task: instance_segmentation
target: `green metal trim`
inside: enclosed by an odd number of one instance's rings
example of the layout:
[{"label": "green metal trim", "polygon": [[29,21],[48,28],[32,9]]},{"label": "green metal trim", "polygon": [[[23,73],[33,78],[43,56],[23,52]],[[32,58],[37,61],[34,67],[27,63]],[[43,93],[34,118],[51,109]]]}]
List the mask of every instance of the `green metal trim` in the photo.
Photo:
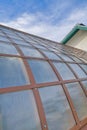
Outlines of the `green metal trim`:
[{"label": "green metal trim", "polygon": [[87,30],[87,26],[84,26],[77,24],[65,37],[61,42],[62,44],[66,44],[68,40],[69,41],[79,30]]},{"label": "green metal trim", "polygon": [[87,26],[77,25],[77,28],[80,30],[87,30]]}]

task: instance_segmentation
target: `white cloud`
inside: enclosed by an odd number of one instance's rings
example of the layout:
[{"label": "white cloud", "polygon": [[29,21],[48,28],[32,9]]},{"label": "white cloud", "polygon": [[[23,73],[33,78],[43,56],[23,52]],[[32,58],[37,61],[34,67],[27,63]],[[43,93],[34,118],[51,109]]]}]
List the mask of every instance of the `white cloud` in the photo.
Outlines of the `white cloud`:
[{"label": "white cloud", "polygon": [[87,6],[86,8],[80,9],[78,9],[72,12],[68,19],[68,21],[70,21],[75,22],[75,21],[79,23],[80,22],[86,23],[87,21]]},{"label": "white cloud", "polygon": [[[87,8],[83,8],[85,9],[78,9],[74,11],[70,14],[69,15],[68,17],[64,19],[62,18],[61,22],[56,24],[57,25],[52,24],[51,19],[47,16],[46,16],[41,13],[31,14],[25,13],[21,15],[21,16],[16,19],[12,21],[9,21],[5,23],[0,23],[3,24],[8,25],[8,26],[16,28],[26,32],[30,33],[43,37],[53,40],[58,41],[62,40],[62,39],[73,27],[76,23],[80,23],[82,22],[86,24],[87,18],[86,19],[87,12]],[[54,15],[55,17],[55,14]]]}]

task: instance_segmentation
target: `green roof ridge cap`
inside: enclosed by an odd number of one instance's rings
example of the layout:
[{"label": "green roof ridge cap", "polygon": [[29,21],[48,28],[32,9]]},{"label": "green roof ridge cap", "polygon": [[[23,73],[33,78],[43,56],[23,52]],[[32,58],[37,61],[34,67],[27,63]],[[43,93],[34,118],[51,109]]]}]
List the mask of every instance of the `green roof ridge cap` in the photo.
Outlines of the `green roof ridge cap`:
[{"label": "green roof ridge cap", "polygon": [[79,25],[81,24],[76,24],[72,29],[65,37],[61,42],[62,44],[66,44],[67,41],[73,36],[80,30],[87,30],[87,26]]}]

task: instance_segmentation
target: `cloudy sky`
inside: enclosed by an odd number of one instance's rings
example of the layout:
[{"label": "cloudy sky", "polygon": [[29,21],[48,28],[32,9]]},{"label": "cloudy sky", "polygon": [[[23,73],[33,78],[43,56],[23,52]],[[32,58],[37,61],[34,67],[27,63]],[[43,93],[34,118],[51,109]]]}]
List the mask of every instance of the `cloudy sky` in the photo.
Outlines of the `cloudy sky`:
[{"label": "cloudy sky", "polygon": [[75,24],[79,23],[83,23],[87,25],[87,0],[0,0],[0,24],[4,24],[14,28],[29,32],[30,33],[43,37],[53,40],[57,41],[61,41],[68,32],[72,29]]}]

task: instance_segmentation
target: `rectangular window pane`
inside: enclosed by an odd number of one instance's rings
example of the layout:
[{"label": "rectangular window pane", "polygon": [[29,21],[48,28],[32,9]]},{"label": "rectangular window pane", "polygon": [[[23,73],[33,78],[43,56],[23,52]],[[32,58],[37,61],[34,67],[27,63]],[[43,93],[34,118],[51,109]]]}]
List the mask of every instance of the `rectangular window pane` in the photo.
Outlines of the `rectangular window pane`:
[{"label": "rectangular window pane", "polygon": [[63,79],[64,80],[75,79],[75,77],[69,68],[65,63],[53,62],[53,63],[60,74]]},{"label": "rectangular window pane", "polygon": [[43,57],[40,52],[35,49],[27,47],[20,46],[20,48],[23,52],[25,56],[37,57],[42,58],[43,58]]},{"label": "rectangular window pane", "polygon": [[36,106],[34,99],[34,97],[32,92],[31,90],[29,91],[17,92],[5,94],[1,94],[0,97],[0,120],[1,126],[0,130],[41,130],[40,122],[37,111]]},{"label": "rectangular window pane", "polygon": [[81,63],[82,61],[78,58],[74,56],[69,56],[75,61]]},{"label": "rectangular window pane", "polygon": [[5,34],[1,32],[3,31],[0,30],[0,34],[1,36],[5,36]]},{"label": "rectangular window pane", "polygon": [[48,51],[41,51],[50,59],[60,60],[60,59],[55,53]]},{"label": "rectangular window pane", "polygon": [[84,89],[85,87],[87,91],[87,81],[82,81],[82,83],[84,87]]},{"label": "rectangular window pane", "polygon": [[27,77],[28,77],[26,73],[25,68],[21,60],[22,59],[16,58],[2,57],[0,57],[0,88],[8,87],[13,86],[19,86],[29,84],[29,81]]},{"label": "rectangular window pane", "polygon": [[4,41],[9,42],[11,41],[4,36],[0,36],[0,41]]},{"label": "rectangular window pane", "polygon": [[8,28],[4,27],[0,27],[2,30],[4,32],[8,34],[11,34],[12,32],[12,30]]},{"label": "rectangular window pane", "polygon": [[7,35],[8,36],[11,38],[21,39],[22,40],[15,32],[16,31],[14,31],[10,29],[6,29],[5,27],[4,31]]},{"label": "rectangular window pane", "polygon": [[22,34],[24,33],[19,33],[17,32],[20,36],[24,38],[27,42],[34,42],[31,37],[27,37],[29,36]]},{"label": "rectangular window pane", "polygon": [[13,38],[21,40],[23,39],[21,38],[17,35],[15,33],[11,32],[12,33],[7,33],[7,35],[11,38]]},{"label": "rectangular window pane", "polygon": [[13,39],[12,40],[17,44],[24,45],[28,45],[28,43],[23,40]]},{"label": "rectangular window pane", "polygon": [[63,90],[61,86],[53,86],[49,87],[41,88],[39,90],[42,101],[44,108],[45,112],[48,125],[49,130],[68,130],[74,126],[75,124],[75,122],[73,118],[72,113],[70,109],[69,105]]},{"label": "rectangular window pane", "polygon": [[42,49],[47,50],[44,46],[38,45],[33,45],[36,47]]},{"label": "rectangular window pane", "polygon": [[87,78],[87,76],[81,68],[76,64],[69,64],[71,67],[79,77],[80,78]]},{"label": "rectangular window pane", "polygon": [[81,64],[80,65],[87,73],[87,65]]},{"label": "rectangular window pane", "polygon": [[0,53],[7,54],[14,54],[19,55],[16,49],[13,45],[5,43],[2,43],[1,41],[0,46]]},{"label": "rectangular window pane", "polygon": [[56,76],[48,62],[44,61],[36,60],[28,60],[28,62],[30,66],[33,73],[35,79],[37,83],[49,82],[53,82],[58,80]]},{"label": "rectangular window pane", "polygon": [[74,104],[74,106],[77,112],[79,119],[82,120],[85,118],[87,118],[87,99],[79,83],[71,83],[66,85],[70,94],[71,97]]},{"label": "rectangular window pane", "polygon": [[55,49],[48,46],[48,48],[49,50],[57,53],[58,51]]},{"label": "rectangular window pane", "polygon": [[63,60],[72,62],[73,60],[66,55],[61,53],[62,54],[58,54]]}]

